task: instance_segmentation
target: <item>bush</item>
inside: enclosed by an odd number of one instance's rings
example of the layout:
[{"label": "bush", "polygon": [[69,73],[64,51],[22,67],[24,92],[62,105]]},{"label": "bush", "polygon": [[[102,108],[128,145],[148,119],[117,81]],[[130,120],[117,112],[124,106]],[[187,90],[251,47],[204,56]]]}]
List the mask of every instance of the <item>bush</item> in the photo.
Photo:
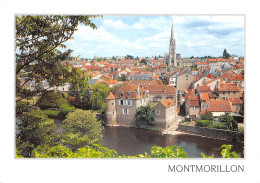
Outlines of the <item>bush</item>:
[{"label": "bush", "polygon": [[55,91],[48,91],[43,93],[42,93],[41,97],[39,99],[36,103],[36,105],[40,107],[42,109],[54,108],[58,107],[57,103],[55,102],[59,100],[58,99],[62,98],[60,94],[59,96]]},{"label": "bush", "polygon": [[61,141],[63,145],[65,145],[70,148],[74,151],[86,145],[89,145],[97,143],[101,143],[102,139],[102,135],[103,136],[101,132],[103,128],[100,121],[96,118],[96,114],[91,113],[90,111],[86,111],[78,109],[75,110],[75,111],[68,114],[66,119],[63,121],[64,125],[63,126],[62,137]]},{"label": "bush", "polygon": [[136,126],[138,127],[142,124],[147,125],[155,125],[155,114],[154,110],[155,110],[154,106],[150,105],[146,105],[148,106],[142,106],[138,108],[137,109],[137,110],[135,118],[136,122]]},{"label": "bush", "polygon": [[238,126],[237,122],[232,118],[234,117],[228,114],[223,114],[225,115],[221,115],[219,119],[220,122],[228,129],[233,131],[237,131],[238,130]]},{"label": "bush", "polygon": [[205,120],[198,120],[200,119],[196,120],[196,122],[195,126],[204,127],[208,127],[209,125],[213,125],[213,121]]},{"label": "bush", "polygon": [[206,113],[201,115],[200,118],[203,120],[207,120],[212,121],[214,118],[212,112],[207,111]]},{"label": "bush", "polygon": [[44,113],[45,114],[49,117],[59,117],[60,111],[56,110],[45,110],[43,111]]},{"label": "bush", "polygon": [[152,128],[151,130],[154,132],[158,132],[161,131],[157,128]]}]

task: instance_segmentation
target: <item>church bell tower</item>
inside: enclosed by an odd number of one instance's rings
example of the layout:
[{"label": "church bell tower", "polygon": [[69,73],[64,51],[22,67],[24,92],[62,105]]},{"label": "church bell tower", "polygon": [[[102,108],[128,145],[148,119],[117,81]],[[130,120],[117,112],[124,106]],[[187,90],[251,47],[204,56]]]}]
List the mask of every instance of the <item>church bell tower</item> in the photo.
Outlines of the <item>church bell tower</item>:
[{"label": "church bell tower", "polygon": [[169,52],[169,66],[177,66],[176,51],[176,44],[174,34],[173,28],[173,24],[172,22],[171,35],[170,39]]}]

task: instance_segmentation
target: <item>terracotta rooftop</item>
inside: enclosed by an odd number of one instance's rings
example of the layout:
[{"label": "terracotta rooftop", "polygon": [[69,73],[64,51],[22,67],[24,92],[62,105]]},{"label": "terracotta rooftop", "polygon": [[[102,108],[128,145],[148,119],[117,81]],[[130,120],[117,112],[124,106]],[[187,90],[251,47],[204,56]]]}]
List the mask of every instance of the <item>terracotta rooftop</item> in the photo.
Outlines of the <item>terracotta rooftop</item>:
[{"label": "terracotta rooftop", "polygon": [[233,83],[220,83],[219,87],[219,91],[240,91],[239,87],[235,85],[237,84]]},{"label": "terracotta rooftop", "polygon": [[200,99],[202,100],[206,100],[205,101],[210,99],[209,93],[201,93]]},{"label": "terracotta rooftop", "polygon": [[229,102],[232,102],[232,105],[235,104],[233,105],[237,104],[241,104],[244,102],[238,97],[229,97],[227,98]]},{"label": "terracotta rooftop", "polygon": [[106,99],[115,99],[115,97],[111,91]]},{"label": "terracotta rooftop", "polygon": [[212,92],[211,89],[207,86],[197,86],[196,88],[197,92]]},{"label": "terracotta rooftop", "polygon": [[243,81],[244,80],[244,76],[241,74],[234,74],[236,75],[231,75],[228,79],[232,80],[233,81]]},{"label": "terracotta rooftop", "polygon": [[231,106],[229,101],[225,100],[226,101],[211,100],[207,100],[207,111],[214,112],[232,112]]},{"label": "terracotta rooftop", "polygon": [[164,94],[171,95],[176,94],[176,88],[173,86],[157,85],[149,85],[148,84],[147,89],[149,92],[149,94]]},{"label": "terracotta rooftop", "polygon": [[170,99],[165,99],[167,100],[160,101],[163,105],[164,106],[167,108],[174,106],[176,104]]},{"label": "terracotta rooftop", "polygon": [[167,65],[163,63],[161,63],[160,66],[160,68],[167,68]]}]

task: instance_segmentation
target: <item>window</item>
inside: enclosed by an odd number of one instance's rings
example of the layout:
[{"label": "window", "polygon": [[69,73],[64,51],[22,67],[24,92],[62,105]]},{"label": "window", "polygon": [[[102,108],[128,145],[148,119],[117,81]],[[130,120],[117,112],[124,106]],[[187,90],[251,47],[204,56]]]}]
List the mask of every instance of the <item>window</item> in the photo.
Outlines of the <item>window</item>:
[{"label": "window", "polygon": [[160,110],[157,109],[156,111],[156,115],[160,115]]},{"label": "window", "polygon": [[191,109],[194,110],[195,110],[195,106],[191,106]]},{"label": "window", "polygon": [[128,100],[128,105],[131,106],[132,106],[132,100]]},{"label": "window", "polygon": [[228,92],[228,95],[230,95],[230,92]]},{"label": "window", "polygon": [[123,100],[119,100],[119,105],[124,105],[123,102]]},{"label": "window", "polygon": [[114,103],[111,104],[114,105]]},{"label": "window", "polygon": [[129,114],[129,109],[122,109],[122,114]]},{"label": "window", "polygon": [[159,102],[161,98],[158,97],[157,100]]},{"label": "window", "polygon": [[226,100],[225,97],[222,97],[222,100]]}]

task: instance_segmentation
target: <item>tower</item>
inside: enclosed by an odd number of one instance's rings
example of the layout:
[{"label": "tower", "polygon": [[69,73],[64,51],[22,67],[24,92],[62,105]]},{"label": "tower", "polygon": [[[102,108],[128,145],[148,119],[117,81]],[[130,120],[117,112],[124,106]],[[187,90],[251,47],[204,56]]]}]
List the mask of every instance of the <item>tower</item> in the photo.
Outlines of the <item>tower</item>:
[{"label": "tower", "polygon": [[113,126],[117,124],[116,115],[116,106],[115,99],[114,95],[110,92],[110,93],[106,99],[106,123],[109,125]]},{"label": "tower", "polygon": [[173,23],[172,22],[171,35],[170,39],[169,52],[169,66],[177,66],[176,51],[176,44],[175,40],[173,27]]}]

